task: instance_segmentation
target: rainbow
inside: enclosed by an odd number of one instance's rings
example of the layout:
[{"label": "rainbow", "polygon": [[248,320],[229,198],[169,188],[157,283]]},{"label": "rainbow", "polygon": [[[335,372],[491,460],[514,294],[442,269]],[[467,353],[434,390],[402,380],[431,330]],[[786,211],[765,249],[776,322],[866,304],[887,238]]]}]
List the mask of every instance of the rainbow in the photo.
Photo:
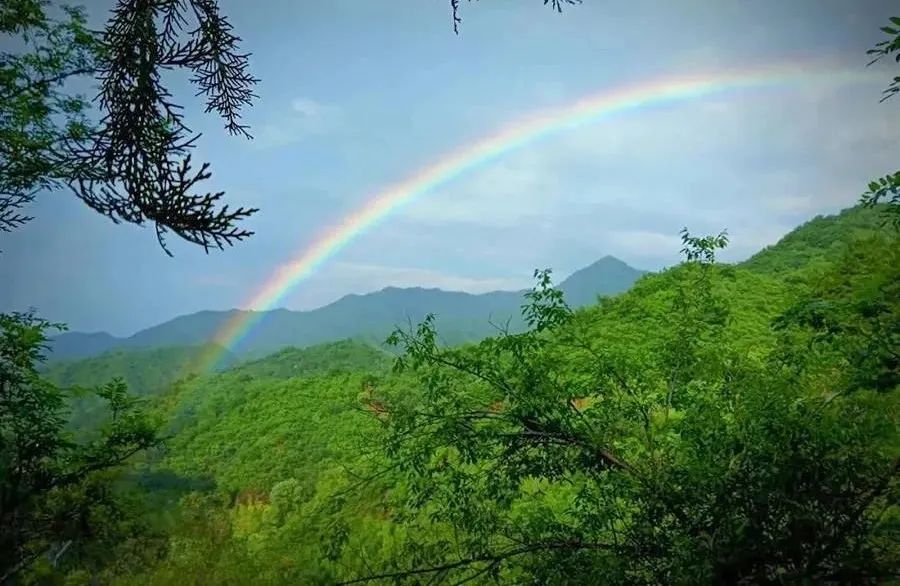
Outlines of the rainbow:
[{"label": "rainbow", "polygon": [[224,352],[242,340],[265,314],[264,310],[271,308],[290,291],[367,230],[414,200],[462,176],[485,166],[518,149],[552,135],[622,114],[661,104],[693,100],[741,89],[809,83],[842,84],[877,81],[882,82],[884,77],[859,68],[847,69],[824,63],[794,62],[749,70],[717,72],[665,77],[619,89],[605,89],[566,105],[528,115],[440,158],[396,183],[376,192],[361,206],[325,231],[308,246],[299,251],[293,259],[278,268],[242,307],[260,311],[238,311],[216,332],[195,371],[205,372],[215,368]]}]

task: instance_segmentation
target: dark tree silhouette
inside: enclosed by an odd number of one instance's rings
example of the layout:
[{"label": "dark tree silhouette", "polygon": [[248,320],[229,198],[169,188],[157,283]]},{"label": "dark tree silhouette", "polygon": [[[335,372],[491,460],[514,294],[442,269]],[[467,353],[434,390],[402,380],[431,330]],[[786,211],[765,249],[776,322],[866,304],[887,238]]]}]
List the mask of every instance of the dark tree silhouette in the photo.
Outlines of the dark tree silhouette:
[{"label": "dark tree silhouette", "polygon": [[[0,8],[0,33],[19,38],[25,49],[19,52],[0,52],[0,231],[10,231],[32,219],[21,211],[41,191],[68,188],[87,205],[117,223],[154,224],[161,247],[170,255],[165,238],[168,231],[205,249],[225,247],[253,234],[239,223],[258,210],[254,208],[230,208],[222,202],[223,192],[204,192],[199,185],[211,176],[208,163],[195,167],[190,154],[200,135],[192,132],[183,119],[181,109],[161,77],[171,70],[188,70],[199,95],[206,96],[206,111],[220,115],[229,133],[250,138],[247,126],[241,122],[240,110],[253,102],[256,79],[248,72],[248,54],[240,52],[239,39],[214,0],[118,0],[104,31],[89,31],[82,9],[63,8],[63,19],[48,17],[49,0],[5,0]],[[76,77],[94,77],[101,87],[94,101],[99,110],[99,121],[89,119],[91,100],[65,91],[66,82]],[[460,0],[450,0],[454,32],[459,32]],[[582,0],[542,0],[561,13],[564,4],[577,4]]]},{"label": "dark tree silhouette", "polygon": [[199,135],[191,135],[176,104],[160,79],[162,71],[187,68],[192,74],[191,80],[206,99],[206,111],[220,114],[229,133],[250,137],[247,127],[240,122],[240,108],[252,102],[255,79],[247,72],[247,55],[238,52],[238,39],[231,31],[231,25],[219,13],[215,0],[119,0],[103,38],[104,56],[98,74],[102,84],[98,102],[105,115],[97,132],[86,140],[69,141],[76,165],[70,184],[82,200],[97,211],[112,218],[140,224],[147,220],[154,222],[160,242],[165,249],[164,234],[167,229],[205,249],[219,248],[250,235],[249,231],[236,227],[236,223],[256,210],[241,208],[231,211],[227,205],[217,208],[222,193],[194,193],[196,185],[210,176],[207,163],[192,171],[190,150]]},{"label": "dark tree silhouette", "polygon": [[[224,247],[253,234],[237,224],[257,210],[248,208],[231,209],[221,203],[223,194],[198,191],[199,184],[210,177],[208,163],[194,168],[190,152],[199,137],[186,126],[180,107],[161,78],[171,70],[188,70],[199,95],[206,96],[206,110],[222,116],[227,132],[250,138],[247,126],[241,123],[240,110],[252,102],[255,80],[248,70],[248,54],[239,52],[239,40],[214,0],[118,0],[103,33],[88,30],[82,10],[67,9],[63,20],[49,18],[44,0],[14,0],[0,8],[0,32],[21,37],[27,48],[21,53],[0,53],[0,229],[8,231],[31,219],[20,211],[40,190],[68,188],[93,209],[117,222],[155,225],[157,237],[166,252],[165,234],[169,231],[206,249]],[[93,76],[99,83],[99,120],[94,123],[88,119],[89,100],[63,91],[65,82],[78,76]]]}]

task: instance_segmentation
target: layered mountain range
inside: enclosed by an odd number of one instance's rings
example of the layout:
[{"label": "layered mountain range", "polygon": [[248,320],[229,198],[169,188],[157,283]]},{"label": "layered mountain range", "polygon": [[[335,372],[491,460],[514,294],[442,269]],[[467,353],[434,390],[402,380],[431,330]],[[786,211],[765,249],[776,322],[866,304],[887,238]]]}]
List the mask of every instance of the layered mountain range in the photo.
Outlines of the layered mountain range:
[{"label": "layered mountain range", "polygon": [[[479,294],[420,287],[406,288],[388,287],[372,293],[347,295],[330,304],[308,311],[277,309],[264,312],[251,332],[230,350],[237,356],[245,358],[258,357],[288,346],[301,347],[350,338],[380,343],[395,327],[420,321],[427,313],[434,313],[445,343],[453,344],[477,340],[495,333],[498,324],[505,324],[513,331],[522,328],[520,309],[525,291],[497,291]],[[125,337],[118,337],[105,333],[65,333],[52,339],[51,360],[72,360],[95,356],[116,350],[195,346],[210,342],[218,330],[238,313],[249,313],[234,309],[225,311],[203,311],[181,316]],[[646,272],[635,268],[614,257],[606,256],[569,276],[558,285],[572,308],[594,304],[599,296],[619,294],[627,289]]]}]

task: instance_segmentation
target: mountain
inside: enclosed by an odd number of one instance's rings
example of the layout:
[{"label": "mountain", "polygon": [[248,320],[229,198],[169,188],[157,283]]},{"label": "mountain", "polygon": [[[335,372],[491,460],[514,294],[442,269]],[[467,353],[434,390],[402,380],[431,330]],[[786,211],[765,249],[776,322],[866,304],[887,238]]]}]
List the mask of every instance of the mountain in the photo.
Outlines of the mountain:
[{"label": "mountain", "polygon": [[[521,328],[520,309],[525,291],[499,291],[477,294],[436,289],[388,287],[379,291],[362,295],[351,294],[318,309],[307,311],[274,310],[265,312],[249,336],[232,350],[244,357],[259,357],[289,346],[302,347],[351,338],[360,339],[380,344],[394,327],[419,322],[429,313],[434,313],[445,343],[454,344],[481,339],[496,332],[495,324],[509,323],[511,329]],[[169,346],[195,346],[205,344],[224,324],[245,310],[203,311],[179,317],[136,333],[128,338],[116,338],[107,334],[66,333],[53,338],[51,360],[69,360],[94,356],[112,349],[154,348]],[[574,273],[558,285],[574,308],[594,303],[599,295],[613,295],[627,290],[645,272],[631,267],[620,260],[608,256]]]},{"label": "mountain", "polygon": [[574,307],[580,307],[596,303],[598,296],[613,295],[627,290],[645,272],[633,268],[624,262],[612,256],[605,256],[589,266],[575,272],[560,284],[559,288],[563,293],[567,302]]},{"label": "mountain", "polygon": [[[58,361],[47,365],[42,374],[49,380],[62,387],[70,389],[77,387],[94,388],[104,385],[116,378],[123,379],[132,394],[143,397],[156,396],[169,390],[173,383],[191,373],[198,373],[201,367],[201,358],[211,353],[222,354],[219,365],[228,366],[234,362],[234,357],[222,348],[212,348],[208,346],[192,346],[188,347],[175,346],[170,347],[143,349],[113,349],[98,355],[79,360]],[[86,430],[94,427],[106,412],[103,402],[92,393],[82,396],[75,394],[68,405],[71,410],[69,426],[74,430]]]},{"label": "mountain", "polygon": [[[115,378],[122,378],[127,384],[131,392],[140,396],[154,394],[166,388],[177,379],[197,370],[201,357],[211,351],[209,347],[193,346],[172,346],[168,347],[141,349],[113,349],[98,355],[78,360],[58,361],[48,365],[42,374],[56,384],[65,387],[92,387],[104,384]],[[224,350],[220,348],[212,351],[225,353],[219,365],[226,366],[234,362],[234,357]]]},{"label": "mountain", "polygon": [[884,211],[885,205],[870,207],[858,206],[846,209],[838,214],[825,216],[819,215],[799,226],[780,239],[776,244],[766,247],[741,264],[745,268],[761,273],[776,275],[783,275],[792,271],[808,269],[816,270],[817,265],[832,261],[850,245],[860,238],[874,235],[883,232]]},{"label": "mountain", "polygon": [[305,348],[287,347],[263,358],[250,361],[237,365],[229,370],[230,373],[251,378],[284,379],[301,376],[305,377],[342,372],[385,372],[390,366],[394,357],[375,346],[354,340],[342,340]]},{"label": "mountain", "polygon": [[52,359],[77,359],[101,354],[125,343],[126,338],[120,338],[104,332],[90,333],[65,333],[52,338]]}]

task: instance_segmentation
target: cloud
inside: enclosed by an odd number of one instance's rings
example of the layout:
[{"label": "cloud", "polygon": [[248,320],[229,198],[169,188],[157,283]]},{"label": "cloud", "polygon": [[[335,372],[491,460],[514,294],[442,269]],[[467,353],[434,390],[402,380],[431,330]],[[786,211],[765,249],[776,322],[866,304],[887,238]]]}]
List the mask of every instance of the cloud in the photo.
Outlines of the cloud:
[{"label": "cloud", "polygon": [[[478,261],[518,268],[542,265],[569,266],[610,253],[646,266],[678,259],[677,230],[686,225],[695,233],[712,233],[727,228],[734,237],[728,255],[751,254],[760,234],[767,234],[767,243],[816,213],[831,213],[854,203],[867,178],[888,171],[900,152],[889,140],[900,128],[885,121],[890,113],[876,106],[879,84],[816,83],[749,89],[692,101],[662,104],[602,120],[529,145],[424,194],[365,237],[367,253],[358,248],[358,259],[378,258],[410,266],[426,258],[438,267]],[[299,102],[296,109],[311,115],[318,112],[318,103]],[[627,240],[624,233],[663,235]],[[569,249],[580,251],[577,261]]]},{"label": "cloud", "polygon": [[440,288],[447,290],[480,293],[499,290],[516,290],[528,285],[530,275],[523,274],[521,278],[513,277],[479,277],[451,273],[416,267],[404,267],[354,262],[336,262],[323,278],[333,281],[357,282],[361,285],[376,290],[387,286],[406,287]]},{"label": "cloud", "polygon": [[292,110],[304,117],[311,118],[316,118],[322,116],[322,114],[328,111],[328,108],[322,104],[309,98],[299,97],[292,100],[291,105]]},{"label": "cloud", "polygon": [[340,124],[342,117],[341,109],[336,105],[323,103],[308,97],[296,97],[291,102],[288,110],[279,114],[260,124],[254,140],[251,144],[258,149],[268,149],[286,146],[314,136],[322,135],[336,129]]},{"label": "cloud", "polygon": [[[746,256],[817,213],[832,213],[855,203],[869,178],[892,170],[900,156],[900,146],[892,139],[900,129],[885,109],[877,107],[877,84],[814,84],[746,91],[731,96],[660,106],[579,128],[512,153],[489,167],[453,181],[409,206],[402,217],[405,226],[418,223],[467,249],[459,255],[505,254],[511,259],[537,247],[560,249],[572,247],[623,256],[625,260],[669,262],[681,247],[676,235],[683,225],[700,234],[728,228],[733,238],[728,257]],[[454,236],[465,230],[464,242]]]},{"label": "cloud", "polygon": [[401,215],[405,219],[429,224],[468,223],[496,227],[508,227],[527,221],[533,221],[552,212],[556,204],[554,198],[558,191],[557,178],[554,174],[546,173],[540,158],[524,155],[502,161],[451,184],[437,189],[411,204]]},{"label": "cloud", "polygon": [[610,254],[621,257],[642,259],[653,258],[659,258],[660,255],[671,256],[681,248],[681,240],[675,231],[669,234],[643,230],[614,230],[607,233],[607,241],[610,246]]}]

